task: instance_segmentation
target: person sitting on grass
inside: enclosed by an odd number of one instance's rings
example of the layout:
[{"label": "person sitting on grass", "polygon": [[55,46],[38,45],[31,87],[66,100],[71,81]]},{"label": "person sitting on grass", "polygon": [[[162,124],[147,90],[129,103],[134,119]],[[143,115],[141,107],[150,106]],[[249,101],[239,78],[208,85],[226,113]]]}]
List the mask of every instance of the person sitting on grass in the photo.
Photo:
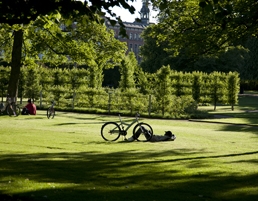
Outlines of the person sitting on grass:
[{"label": "person sitting on grass", "polygon": [[32,115],[36,115],[36,105],[30,100],[32,99],[28,99],[28,101],[27,105],[23,108],[22,113],[24,115],[28,114]]},{"label": "person sitting on grass", "polygon": [[[149,141],[151,142],[168,141],[173,141],[177,138],[176,137],[171,131],[165,131],[165,134],[163,135],[153,135]],[[136,140],[140,135],[143,131],[145,136],[147,140],[148,138],[147,134],[148,135],[150,135],[148,130],[142,126],[140,126],[142,127],[138,129],[133,136],[127,139],[127,141],[131,142]]]}]

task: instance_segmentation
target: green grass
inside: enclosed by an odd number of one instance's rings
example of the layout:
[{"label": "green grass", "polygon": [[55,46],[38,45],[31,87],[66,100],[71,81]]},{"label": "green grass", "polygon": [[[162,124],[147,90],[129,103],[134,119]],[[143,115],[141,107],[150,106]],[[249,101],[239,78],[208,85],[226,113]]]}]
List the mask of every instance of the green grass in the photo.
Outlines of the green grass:
[{"label": "green grass", "polygon": [[[17,200],[36,200],[67,201],[73,200],[102,201],[175,201],[198,200],[202,201],[229,200],[255,201],[258,196],[258,153],[257,149],[258,137],[258,127],[252,126],[239,126],[228,124],[218,124],[203,122],[194,122],[183,120],[173,120],[143,119],[152,126],[155,134],[163,134],[167,130],[171,130],[177,137],[176,141],[164,142],[124,142],[121,137],[117,142],[105,142],[100,135],[100,129],[103,122],[117,120],[116,116],[112,116],[58,112],[54,119],[47,119],[44,111],[38,111],[37,116],[22,116],[16,117],[0,116],[1,127],[0,132],[0,193],[12,196]],[[132,119],[125,116],[125,120]]]},{"label": "green grass", "polygon": [[258,96],[257,92],[256,94],[252,91],[251,93],[247,92],[249,94],[241,95],[239,96],[239,100],[238,104],[234,107],[234,111],[231,110],[231,106],[218,106],[215,112],[213,109],[215,108],[212,106],[205,106],[199,107],[200,110],[209,111],[209,114],[215,115],[217,117],[226,117],[224,118],[218,118],[215,120],[211,118],[209,119],[203,119],[200,121],[210,122],[227,123],[239,125],[247,125],[258,126]]}]

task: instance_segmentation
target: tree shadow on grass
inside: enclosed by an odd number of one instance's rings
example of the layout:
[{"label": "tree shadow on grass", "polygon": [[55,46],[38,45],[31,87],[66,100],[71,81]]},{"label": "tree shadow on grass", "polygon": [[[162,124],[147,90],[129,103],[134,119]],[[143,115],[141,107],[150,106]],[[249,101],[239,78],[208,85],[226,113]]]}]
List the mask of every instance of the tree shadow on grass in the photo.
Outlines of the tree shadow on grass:
[{"label": "tree shadow on grass", "polygon": [[191,119],[190,121],[193,122],[200,122],[210,124],[224,125],[222,126],[221,126],[216,130],[221,131],[238,132],[246,132],[258,134],[258,125],[253,125],[258,123],[256,119],[252,120],[253,119],[248,119],[248,122],[243,124],[234,123],[226,122],[220,122],[215,119],[213,121],[197,120],[196,119],[194,120]]},{"label": "tree shadow on grass", "polygon": [[221,129],[217,129],[221,131],[237,132],[246,132],[251,133],[258,134],[258,126],[248,125],[233,124],[227,123],[229,124],[224,124],[224,125]]},{"label": "tree shadow on grass", "polygon": [[[166,201],[175,200],[180,201],[197,200],[214,201],[223,200],[246,201],[253,201],[257,199],[258,191],[248,192],[239,189],[252,188],[256,188],[258,183],[258,173],[246,174],[235,174],[235,171],[229,172],[222,172],[214,170],[209,160],[248,155],[254,155],[254,159],[243,162],[257,163],[257,156],[258,152],[249,152],[234,154],[217,155],[209,153],[209,157],[203,150],[196,150],[192,153],[193,150],[173,150],[168,154],[172,157],[164,158],[168,153],[160,152],[140,152],[132,149],[122,152],[100,153],[95,152],[65,153],[67,152],[51,153],[27,154],[2,154],[0,160],[0,193],[4,194],[8,193],[7,189],[13,188],[13,195],[16,200],[42,200],[65,201],[76,200],[103,201],[107,200],[114,201],[149,201]],[[177,166],[183,166],[197,170],[187,173]],[[200,167],[204,166],[211,169],[208,171],[198,171]],[[23,192],[14,193],[16,188],[23,189]],[[38,183],[36,188],[32,187]]]}]

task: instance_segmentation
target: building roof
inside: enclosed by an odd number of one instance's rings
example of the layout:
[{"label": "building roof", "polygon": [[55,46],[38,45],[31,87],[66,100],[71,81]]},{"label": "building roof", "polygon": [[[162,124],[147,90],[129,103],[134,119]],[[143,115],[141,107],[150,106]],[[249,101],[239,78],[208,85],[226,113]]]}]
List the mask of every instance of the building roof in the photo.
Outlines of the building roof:
[{"label": "building roof", "polygon": [[[143,29],[147,27],[148,25],[147,23],[147,25],[140,22],[123,22],[123,23],[125,27],[126,28],[130,28]],[[112,26],[108,20],[107,19],[106,24],[107,26],[111,26],[113,27],[117,26],[115,27],[120,27],[120,26],[117,22],[115,26],[113,26]]]}]

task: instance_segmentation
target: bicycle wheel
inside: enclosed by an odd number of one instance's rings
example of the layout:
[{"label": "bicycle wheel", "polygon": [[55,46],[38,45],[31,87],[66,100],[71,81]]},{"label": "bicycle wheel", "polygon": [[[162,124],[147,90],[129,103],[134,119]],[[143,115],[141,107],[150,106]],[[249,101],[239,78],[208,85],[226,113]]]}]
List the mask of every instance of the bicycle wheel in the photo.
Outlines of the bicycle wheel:
[{"label": "bicycle wheel", "polygon": [[55,115],[55,109],[50,107],[47,109],[47,118],[49,119],[51,116],[53,120],[54,117]]},{"label": "bicycle wheel", "polygon": [[21,114],[21,110],[19,106],[17,105],[15,105],[16,116],[19,116]]},{"label": "bicycle wheel", "polygon": [[108,122],[104,124],[103,125],[101,128],[101,135],[104,140],[109,141],[115,141],[120,137],[121,129],[117,123],[113,122]]},{"label": "bicycle wheel", "polygon": [[153,134],[153,130],[151,126],[149,124],[141,122],[141,123],[138,124],[134,127],[133,132],[133,136],[135,136],[136,140],[139,141],[145,142],[150,140],[152,138]]},{"label": "bicycle wheel", "polygon": [[[6,109],[8,115],[11,116],[19,116],[21,112],[20,109],[20,107],[19,106],[14,104],[13,106],[12,104],[12,108],[9,104]],[[15,114],[14,112],[15,110]]]}]

